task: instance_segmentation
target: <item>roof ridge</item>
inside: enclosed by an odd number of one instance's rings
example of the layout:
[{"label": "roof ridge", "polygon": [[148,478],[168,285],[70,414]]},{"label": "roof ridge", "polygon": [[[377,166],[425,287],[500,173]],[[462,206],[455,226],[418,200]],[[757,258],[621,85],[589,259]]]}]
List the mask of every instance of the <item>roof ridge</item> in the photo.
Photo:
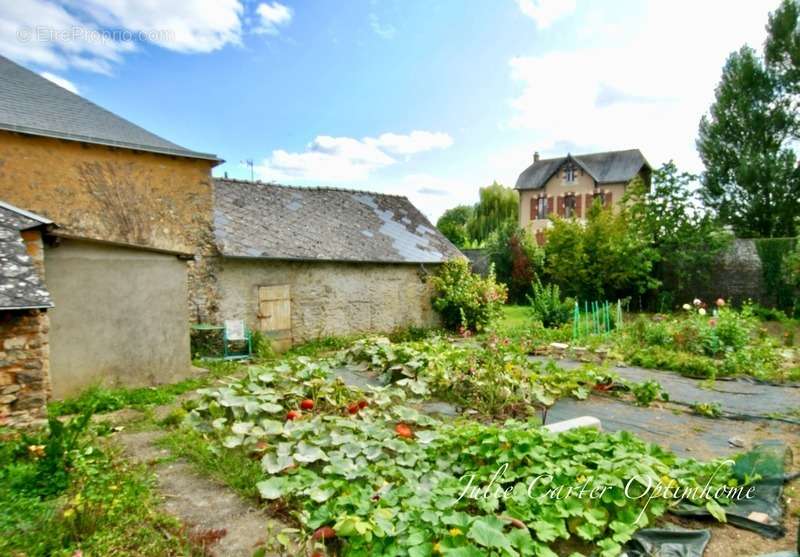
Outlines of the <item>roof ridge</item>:
[{"label": "roof ridge", "polygon": [[611,150],[598,152],[578,154],[579,155],[570,155],[574,158],[579,157],[596,156],[613,154],[620,153],[638,152],[641,153],[641,150],[637,148],[630,148],[632,149]]},{"label": "roof ridge", "polygon": [[371,195],[409,199],[404,195],[379,192],[368,190],[329,186],[302,186],[298,185],[282,184],[275,182],[219,177],[214,176],[213,180],[222,182],[246,184],[260,186],[269,186],[286,189],[290,189],[308,191],[336,191],[352,193],[362,193]]}]

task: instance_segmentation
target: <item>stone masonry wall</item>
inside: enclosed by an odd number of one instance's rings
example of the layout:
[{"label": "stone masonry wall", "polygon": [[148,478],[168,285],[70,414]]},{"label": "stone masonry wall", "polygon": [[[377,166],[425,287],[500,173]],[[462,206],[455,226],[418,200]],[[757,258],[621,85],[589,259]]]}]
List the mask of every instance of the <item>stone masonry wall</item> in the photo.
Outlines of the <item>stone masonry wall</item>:
[{"label": "stone masonry wall", "polygon": [[45,417],[47,400],[50,394],[49,368],[48,319],[46,312],[39,310],[0,311],[0,425],[25,425]]},{"label": "stone masonry wall", "polygon": [[[46,403],[51,393],[51,386],[49,370],[49,317],[45,311],[34,309],[30,310],[0,311],[0,425],[25,425],[43,418],[46,413]],[[34,229],[20,232],[27,252],[41,277],[45,276],[43,243],[40,230]]]},{"label": "stone masonry wall", "polygon": [[436,266],[388,264],[268,261],[224,258],[221,263],[220,286],[220,311],[222,319],[244,319],[250,328],[258,329],[258,287],[289,284],[291,288],[291,311],[292,339],[295,343],[330,336],[340,336],[363,332],[387,332],[399,327],[410,326],[433,326],[439,323],[438,315],[431,306],[431,288],[425,281],[426,274],[436,271]]}]

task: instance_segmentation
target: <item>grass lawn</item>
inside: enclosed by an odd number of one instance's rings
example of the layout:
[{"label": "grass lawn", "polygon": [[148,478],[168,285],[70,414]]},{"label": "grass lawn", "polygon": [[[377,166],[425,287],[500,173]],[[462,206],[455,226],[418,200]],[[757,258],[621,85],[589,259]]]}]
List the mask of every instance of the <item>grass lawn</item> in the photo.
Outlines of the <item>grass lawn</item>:
[{"label": "grass lawn", "polygon": [[499,326],[505,328],[513,328],[525,325],[531,323],[530,306],[522,305],[505,305],[503,308],[503,316]]}]

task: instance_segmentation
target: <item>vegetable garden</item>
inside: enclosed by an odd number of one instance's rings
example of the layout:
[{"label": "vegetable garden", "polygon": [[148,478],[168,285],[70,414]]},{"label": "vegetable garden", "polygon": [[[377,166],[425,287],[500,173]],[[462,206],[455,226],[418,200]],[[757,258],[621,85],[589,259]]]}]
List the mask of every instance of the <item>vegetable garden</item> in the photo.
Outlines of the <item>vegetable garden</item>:
[{"label": "vegetable garden", "polygon": [[[454,346],[441,340],[393,344],[384,339],[362,340],[334,356],[318,360],[298,356],[275,365],[250,368],[246,377],[219,388],[206,389],[187,417],[187,423],[224,448],[260,460],[264,478],[257,484],[260,495],[294,523],[289,535],[310,554],[369,555],[556,555],[568,546],[577,556],[598,549],[603,556],[617,555],[633,533],[664,513],[673,501],[641,497],[655,481],[689,491],[705,484],[736,486],[728,465],[684,459],[623,432],[611,434],[586,429],[556,435],[543,430],[531,414],[562,396],[585,397],[596,383],[607,380],[598,369],[589,367],[576,374],[529,362],[515,349],[491,340],[482,345]],[[433,395],[472,409],[480,398],[479,413],[446,422],[422,411],[424,401]],[[343,383],[335,371],[345,365],[384,377],[387,385],[362,389]],[[722,521],[724,500],[697,500]],[[586,492],[596,488],[597,498],[583,497],[569,491],[582,486]]]}]

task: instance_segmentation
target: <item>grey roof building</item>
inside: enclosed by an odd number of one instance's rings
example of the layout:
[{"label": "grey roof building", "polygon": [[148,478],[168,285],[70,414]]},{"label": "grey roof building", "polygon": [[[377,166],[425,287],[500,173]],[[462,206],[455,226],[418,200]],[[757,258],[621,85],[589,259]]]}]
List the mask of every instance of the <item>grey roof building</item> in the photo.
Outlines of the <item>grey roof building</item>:
[{"label": "grey roof building", "polygon": [[0,55],[0,130],[36,135],[184,157],[219,161],[216,155],[190,150],[160,137],[65,89]]},{"label": "grey roof building", "polygon": [[333,261],[387,263],[439,263],[461,254],[406,197],[345,189],[296,187],[215,178],[215,199],[214,226],[216,241],[221,254],[228,257],[312,261]]},{"label": "grey roof building", "polygon": [[547,182],[562,166],[565,162],[572,161],[592,177],[597,185],[628,182],[642,170],[650,171],[651,167],[639,149],[626,150],[580,155],[573,155],[569,154],[563,157],[536,160],[520,174],[515,186],[519,190],[532,190],[542,188]]},{"label": "grey roof building", "polygon": [[0,310],[39,309],[48,308],[53,306],[50,296],[32,259],[28,254],[20,232],[39,227],[49,227],[53,225],[50,220],[0,201]]}]

